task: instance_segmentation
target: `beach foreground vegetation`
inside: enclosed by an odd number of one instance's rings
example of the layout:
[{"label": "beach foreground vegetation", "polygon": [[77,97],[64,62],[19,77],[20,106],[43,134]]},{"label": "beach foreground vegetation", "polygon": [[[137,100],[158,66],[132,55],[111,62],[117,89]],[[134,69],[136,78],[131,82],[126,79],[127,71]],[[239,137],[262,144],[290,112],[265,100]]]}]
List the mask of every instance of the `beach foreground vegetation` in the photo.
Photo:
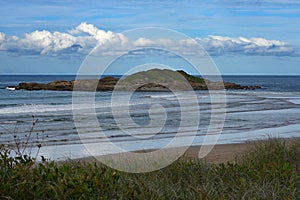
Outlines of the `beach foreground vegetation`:
[{"label": "beach foreground vegetation", "polygon": [[50,161],[44,158],[39,162],[27,155],[12,157],[9,149],[2,145],[0,153],[0,199],[7,199],[300,199],[300,144],[298,138],[286,141],[275,138],[256,142],[246,153],[238,156],[235,162],[215,164],[191,158],[182,158],[166,168],[149,173],[139,174],[133,174],[117,171],[101,164],[94,162],[67,160],[63,162]]}]

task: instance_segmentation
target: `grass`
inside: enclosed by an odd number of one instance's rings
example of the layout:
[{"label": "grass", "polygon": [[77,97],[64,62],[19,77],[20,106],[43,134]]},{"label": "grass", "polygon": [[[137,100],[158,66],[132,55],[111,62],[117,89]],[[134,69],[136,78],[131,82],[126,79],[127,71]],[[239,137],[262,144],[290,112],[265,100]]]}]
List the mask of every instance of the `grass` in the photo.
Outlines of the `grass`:
[{"label": "grass", "polygon": [[160,69],[154,68],[156,69],[150,69],[152,70],[138,72],[128,76],[124,79],[123,80],[125,84],[141,83],[145,83],[145,79],[146,80],[153,83],[171,83],[175,81],[177,82],[186,83],[187,81],[191,83],[200,83],[205,84],[205,80],[202,78],[196,77],[188,74],[182,70],[174,71],[166,69]]},{"label": "grass", "polygon": [[238,158],[236,163],[212,164],[197,160],[182,158],[166,168],[154,172],[142,174],[131,174],[117,171],[98,163],[89,163],[70,161],[59,163],[43,159],[43,162],[35,162],[34,158],[24,155],[11,158],[9,150],[2,147],[0,157],[0,199],[7,199],[288,199],[300,199],[300,143],[298,139],[288,143],[278,139],[267,139],[269,140],[256,142],[254,147]]}]

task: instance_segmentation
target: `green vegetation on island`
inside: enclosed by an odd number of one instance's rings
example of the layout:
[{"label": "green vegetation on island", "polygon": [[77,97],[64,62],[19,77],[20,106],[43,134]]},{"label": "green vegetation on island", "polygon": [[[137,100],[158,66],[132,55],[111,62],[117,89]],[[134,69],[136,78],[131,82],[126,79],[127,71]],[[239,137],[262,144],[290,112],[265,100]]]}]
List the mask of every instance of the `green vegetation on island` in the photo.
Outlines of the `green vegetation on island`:
[{"label": "green vegetation on island", "polygon": [[136,91],[158,91],[181,90],[206,90],[210,89],[214,90],[233,89],[237,89],[252,90],[260,88],[260,86],[243,86],[235,83],[227,82],[213,82],[199,77],[193,76],[181,70],[175,71],[170,70],[166,69],[153,69],[146,71],[138,72],[121,79],[113,77],[106,77],[99,79],[76,80],[68,81],[63,80],[59,81],[54,81],[46,84],[33,82],[21,83],[17,86],[8,86],[13,87],[17,90],[51,90],[70,91],[74,90],[81,91],[105,91],[120,90],[124,91],[133,89]]}]

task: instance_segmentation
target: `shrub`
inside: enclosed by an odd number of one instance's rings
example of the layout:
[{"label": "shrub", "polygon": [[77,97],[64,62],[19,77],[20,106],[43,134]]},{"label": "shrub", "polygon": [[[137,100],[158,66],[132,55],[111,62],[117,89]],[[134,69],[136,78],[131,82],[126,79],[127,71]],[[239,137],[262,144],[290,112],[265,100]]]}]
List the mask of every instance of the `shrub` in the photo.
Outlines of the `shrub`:
[{"label": "shrub", "polygon": [[252,148],[235,163],[227,163],[215,164],[205,163],[201,160],[182,158],[166,168],[154,172],[142,174],[131,174],[117,171],[98,163],[74,161],[56,162],[44,159],[39,162],[27,155],[12,157],[9,150],[2,147],[0,151],[0,198],[7,199],[299,199],[300,178],[299,169],[300,148],[299,140],[286,142],[278,139],[268,139],[270,140],[256,142]]}]

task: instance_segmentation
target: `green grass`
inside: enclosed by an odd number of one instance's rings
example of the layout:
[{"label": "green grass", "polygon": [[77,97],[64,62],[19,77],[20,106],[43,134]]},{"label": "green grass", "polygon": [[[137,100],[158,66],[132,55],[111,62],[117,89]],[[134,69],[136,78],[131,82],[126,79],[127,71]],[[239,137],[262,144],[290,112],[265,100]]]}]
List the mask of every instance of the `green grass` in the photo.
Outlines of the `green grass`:
[{"label": "green grass", "polygon": [[183,71],[184,70],[174,71],[166,69],[155,69],[157,68],[146,71],[138,72],[129,76],[124,79],[123,80],[125,84],[141,83],[145,83],[145,79],[146,80],[152,83],[171,83],[175,81],[183,83],[186,83],[187,81],[191,83],[200,83],[205,84],[205,80],[201,78],[190,75]]},{"label": "green grass", "polygon": [[178,70],[177,72],[179,72],[188,82],[205,84],[205,79],[194,76],[191,75],[186,73],[186,72],[182,70]]},{"label": "green grass", "polygon": [[117,171],[97,163],[89,163],[70,161],[60,163],[45,160],[39,163],[27,156],[13,157],[9,156],[9,151],[4,148],[1,149],[0,167],[0,199],[300,199],[300,144],[298,139],[288,144],[285,141],[277,139],[270,139],[265,141],[256,142],[253,148],[237,159],[237,163],[210,164],[197,160],[182,158],[166,168],[154,172],[142,174],[131,174]]}]

